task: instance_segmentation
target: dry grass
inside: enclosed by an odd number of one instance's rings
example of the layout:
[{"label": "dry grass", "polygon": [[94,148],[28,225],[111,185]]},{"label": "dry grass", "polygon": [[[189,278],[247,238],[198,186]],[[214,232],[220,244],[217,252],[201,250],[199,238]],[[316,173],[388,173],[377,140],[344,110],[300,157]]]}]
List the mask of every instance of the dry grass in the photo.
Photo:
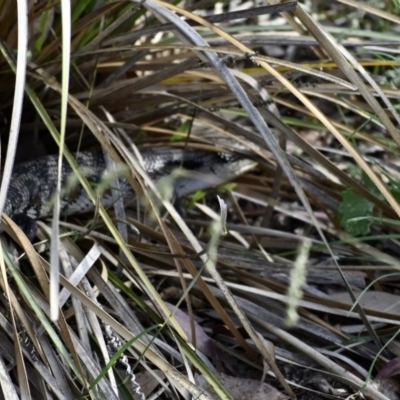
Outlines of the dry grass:
[{"label": "dry grass", "polygon": [[[399,173],[398,56],[399,4],[386,0],[384,8],[353,1],[306,1],[259,7],[254,2],[221,4],[206,0],[175,5],[149,0],[142,3],[77,1],[73,4],[70,21],[68,2],[31,2],[27,13],[20,2],[3,1],[0,5],[0,72],[3,158],[7,153],[0,195],[0,205],[5,199],[8,177],[14,163],[61,151],[73,165],[75,151],[103,148],[117,164],[122,161],[132,174],[131,182],[142,201],[132,207],[106,210],[99,204],[95,191],[76,168],[76,174],[97,207],[93,214],[66,218],[55,213],[53,221],[40,221],[37,240],[32,244],[12,221],[4,217],[7,233],[2,240],[0,323],[0,381],[4,398],[116,399],[143,398],[246,398],[233,392],[231,381],[220,373],[234,377],[234,384],[251,394],[255,386],[261,398],[276,399],[285,394],[302,399],[339,398],[363,393],[368,399],[394,398],[399,349],[396,337],[400,320],[396,304],[399,300]],[[185,146],[213,151],[237,151],[239,143],[243,156],[257,162],[257,167],[226,185],[182,199],[176,208],[140,167],[136,149],[158,146]],[[258,386],[264,372],[268,374],[265,385]],[[393,392],[382,391],[394,385]]]}]

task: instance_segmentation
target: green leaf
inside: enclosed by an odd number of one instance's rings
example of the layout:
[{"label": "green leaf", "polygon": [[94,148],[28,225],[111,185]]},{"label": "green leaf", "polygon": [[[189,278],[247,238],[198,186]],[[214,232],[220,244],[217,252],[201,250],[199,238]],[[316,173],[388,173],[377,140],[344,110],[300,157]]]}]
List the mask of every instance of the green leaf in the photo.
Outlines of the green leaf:
[{"label": "green leaf", "polygon": [[[348,189],[342,193],[342,202],[339,208],[339,211],[341,215],[340,223],[347,233],[353,236],[362,236],[368,234],[370,221],[366,217],[372,217],[373,203],[366,199],[359,193],[352,189]],[[362,219],[358,218],[362,217]]]}]

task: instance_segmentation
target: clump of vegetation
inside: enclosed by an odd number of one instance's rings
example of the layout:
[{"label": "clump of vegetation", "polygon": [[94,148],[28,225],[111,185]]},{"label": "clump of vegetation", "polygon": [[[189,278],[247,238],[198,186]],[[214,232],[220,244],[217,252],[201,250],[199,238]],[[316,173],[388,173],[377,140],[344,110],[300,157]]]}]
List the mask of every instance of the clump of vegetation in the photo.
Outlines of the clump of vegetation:
[{"label": "clump of vegetation", "polygon": [[[53,220],[39,221],[36,238],[31,242],[20,228],[4,215],[0,285],[1,385],[4,397],[77,399],[212,398],[339,398],[360,395],[375,399],[398,398],[400,390],[394,378],[399,375],[397,342],[399,275],[399,174],[398,55],[399,6],[396,1],[361,3],[346,1],[294,1],[260,6],[257,2],[185,1],[171,4],[151,0],[132,2],[80,1],[71,2],[0,3],[1,154],[4,161],[0,208],[4,203],[13,164],[52,154],[62,154],[74,169],[71,189],[80,181],[94,205],[92,213],[68,216],[57,213],[57,198]],[[230,183],[175,200],[173,188],[180,166],[167,171],[170,175],[155,185],[140,163],[140,152],[158,147],[193,149],[224,153],[251,161]],[[89,181],[74,162],[76,152],[102,149],[120,169],[98,186]],[[114,177],[125,175],[136,193],[135,199],[109,208],[101,206],[101,193],[117,190]]]}]

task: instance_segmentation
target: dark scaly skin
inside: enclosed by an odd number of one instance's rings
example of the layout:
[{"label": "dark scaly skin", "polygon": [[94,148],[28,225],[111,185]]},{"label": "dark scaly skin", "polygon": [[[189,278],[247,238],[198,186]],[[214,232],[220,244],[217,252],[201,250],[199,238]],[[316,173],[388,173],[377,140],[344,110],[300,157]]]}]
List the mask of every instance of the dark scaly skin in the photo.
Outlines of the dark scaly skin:
[{"label": "dark scaly skin", "polygon": [[[174,188],[175,194],[178,198],[189,193],[225,182],[240,174],[249,162],[232,155],[208,152],[194,149],[164,148],[160,147],[141,151],[146,171],[155,181],[170,174],[173,170],[181,166],[187,170],[192,171],[192,175],[178,178],[174,181]],[[6,201],[4,212],[20,226],[31,240],[36,236],[36,219],[48,217],[52,214],[52,204],[51,200],[56,188],[58,172],[58,155],[44,157],[17,165],[14,168]],[[66,192],[67,183],[73,172],[68,163],[64,160],[62,168],[62,187],[64,191],[64,195],[61,200],[61,213],[70,215],[93,211],[94,206],[80,185],[76,184]],[[91,184],[100,183],[106,173],[106,164],[102,151],[82,152],[76,155],[76,160],[83,173]],[[125,193],[133,195],[125,179],[121,179]],[[111,197],[108,193],[102,199],[102,203],[110,206]]]},{"label": "dark scaly skin", "polygon": [[[36,220],[50,216],[52,212],[51,199],[57,187],[58,165],[58,155],[44,157],[24,163],[18,164],[14,167],[4,209],[4,213],[14,220],[24,231],[29,238],[34,239],[36,232]],[[77,155],[77,162],[80,167],[85,167],[85,174],[88,180],[95,183],[99,182],[106,168],[104,157],[101,152],[82,152]],[[71,194],[61,200],[61,212],[64,214],[71,203],[72,208],[69,214],[78,213],[78,209],[75,210],[75,205],[82,208],[81,212],[85,212],[84,203],[87,205],[88,211],[94,207],[89,198],[83,195],[83,191],[80,185],[76,185]],[[68,178],[72,174],[72,170],[68,163],[64,160],[62,167],[62,187],[65,188]]]}]

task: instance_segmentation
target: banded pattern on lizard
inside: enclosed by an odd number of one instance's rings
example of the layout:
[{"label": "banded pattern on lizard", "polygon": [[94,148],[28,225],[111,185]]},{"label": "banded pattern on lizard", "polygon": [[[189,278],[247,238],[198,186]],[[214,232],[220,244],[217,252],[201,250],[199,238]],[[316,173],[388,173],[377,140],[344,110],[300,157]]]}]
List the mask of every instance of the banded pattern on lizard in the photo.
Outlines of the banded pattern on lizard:
[{"label": "banded pattern on lizard", "polygon": [[[227,153],[218,153],[189,148],[185,149],[160,147],[141,150],[145,171],[156,181],[169,174],[176,168],[182,166],[185,170],[192,171],[174,180],[174,193],[178,198],[198,190],[222,184],[232,179],[252,167],[255,163]],[[32,241],[36,233],[36,219],[48,217],[52,214],[52,204],[51,200],[56,188],[58,169],[58,155],[53,155],[18,164],[14,168],[7,196],[4,212],[20,226]],[[94,205],[80,185],[74,187],[70,190],[66,190],[68,180],[72,173],[72,169],[64,159],[62,169],[62,187],[65,194],[61,200],[61,214],[70,215],[93,211]],[[102,151],[82,152],[76,154],[77,163],[88,180],[95,185],[101,182],[107,174],[106,162]],[[132,191],[126,179],[120,178],[122,184],[123,196],[132,196]],[[111,206],[112,196],[106,192],[100,199],[105,206]]]}]

